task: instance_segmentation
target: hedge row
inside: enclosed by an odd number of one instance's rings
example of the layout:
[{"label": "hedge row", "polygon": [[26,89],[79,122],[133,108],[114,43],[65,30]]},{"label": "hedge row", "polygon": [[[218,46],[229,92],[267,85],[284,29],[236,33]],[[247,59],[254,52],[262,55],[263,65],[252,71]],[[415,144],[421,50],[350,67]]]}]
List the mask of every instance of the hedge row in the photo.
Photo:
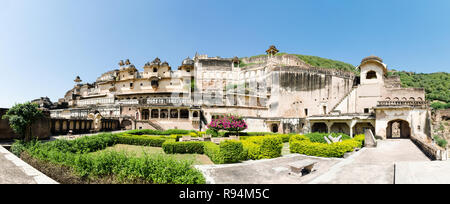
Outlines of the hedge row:
[{"label": "hedge row", "polygon": [[349,152],[353,152],[355,148],[362,148],[364,141],[364,135],[357,135],[354,139],[346,140],[336,143],[330,144],[326,144],[318,142],[312,142],[309,137],[303,136],[295,136],[291,137],[290,144],[290,149],[291,153],[297,153],[311,156],[326,157],[339,157],[337,158],[343,157],[345,153]]},{"label": "hedge row", "polygon": [[189,135],[189,133],[197,133],[196,131],[190,130],[184,130],[174,129],[163,131],[155,130],[151,130],[148,129],[144,130],[132,130],[125,132],[125,133],[133,135],[178,135],[176,134],[183,135]]},{"label": "hedge row", "polygon": [[184,142],[166,141],[162,146],[163,149],[166,154],[204,154],[204,142]]},{"label": "hedge row", "polygon": [[122,144],[133,145],[145,146],[158,147],[162,147],[165,142],[168,141],[176,141],[177,137],[178,136],[154,136],[138,135],[122,134],[118,134],[116,137],[116,143]]}]

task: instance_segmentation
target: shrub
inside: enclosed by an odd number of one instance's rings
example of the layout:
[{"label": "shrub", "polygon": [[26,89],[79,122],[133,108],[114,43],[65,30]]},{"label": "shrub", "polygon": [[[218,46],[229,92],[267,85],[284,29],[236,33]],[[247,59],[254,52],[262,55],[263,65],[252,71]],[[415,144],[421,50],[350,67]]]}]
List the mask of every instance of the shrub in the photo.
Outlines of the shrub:
[{"label": "shrub", "polygon": [[213,129],[207,129],[206,133],[207,135],[211,135],[213,137],[219,137],[219,132]]},{"label": "shrub", "polygon": [[247,153],[247,159],[257,160],[262,159],[268,159],[280,157],[281,155],[283,144],[283,140],[281,136],[278,136],[274,135],[272,136],[268,136],[260,137],[262,136],[250,137],[245,137],[245,139],[241,141],[243,142],[244,148]]},{"label": "shrub", "polygon": [[436,135],[434,138],[435,141],[437,145],[443,148],[446,148],[448,143],[447,140],[446,140],[441,137]]},{"label": "shrub", "polygon": [[204,142],[179,142],[167,141],[169,142],[165,142],[162,146],[163,149],[166,154],[204,154]]},{"label": "shrub", "polygon": [[268,159],[272,158],[276,158],[281,156],[282,149],[283,147],[283,143],[281,138],[276,136],[266,136],[268,137],[263,137],[261,147],[262,158],[268,158]]},{"label": "shrub", "polygon": [[239,132],[243,131],[248,128],[247,124],[246,123],[243,119],[242,117],[233,115],[226,115],[228,116],[224,116],[219,119],[213,119],[209,125],[208,126],[209,129],[212,129],[218,132],[218,131],[222,130],[235,133],[235,134],[239,134]]},{"label": "shrub", "polygon": [[117,136],[117,143],[123,144],[134,145],[145,146],[158,147],[162,147],[164,142],[169,141],[176,141],[177,137],[178,136],[156,136],[136,135],[122,134]]},{"label": "shrub", "polygon": [[254,160],[258,160],[263,159],[261,151],[261,145],[259,145],[247,140],[243,140],[242,143],[244,148],[244,152],[247,154],[246,159],[247,160],[249,159]]},{"label": "shrub", "polygon": [[223,162],[226,163],[236,163],[240,161],[245,157],[247,156],[243,155],[244,150],[243,149],[243,145],[241,142],[232,140],[227,140],[220,143],[220,153],[222,158],[223,156]]},{"label": "shrub", "polygon": [[16,141],[12,144],[11,149],[10,149],[12,153],[16,155],[18,157],[20,157],[21,153],[25,150],[26,150],[26,143],[22,141],[18,140]]},{"label": "shrub", "polygon": [[355,148],[362,147],[364,139],[364,135],[359,135],[353,139],[345,140],[341,142],[330,144],[326,144],[318,142],[312,142],[308,137],[304,136],[295,136],[291,138],[290,143],[290,149],[291,153],[297,153],[311,156],[326,157],[343,157],[345,153],[354,151]]}]

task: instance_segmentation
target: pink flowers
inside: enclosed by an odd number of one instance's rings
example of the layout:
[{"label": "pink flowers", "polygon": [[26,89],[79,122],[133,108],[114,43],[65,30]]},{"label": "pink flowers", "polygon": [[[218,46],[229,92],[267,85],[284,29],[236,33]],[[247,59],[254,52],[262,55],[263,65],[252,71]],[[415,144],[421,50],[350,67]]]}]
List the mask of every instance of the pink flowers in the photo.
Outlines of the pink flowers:
[{"label": "pink flowers", "polygon": [[242,118],[242,117],[232,115],[228,115],[218,119],[213,119],[209,125],[208,124],[208,128],[212,129],[217,131],[222,130],[234,132],[239,132],[244,130],[248,128],[248,127],[246,123]]}]

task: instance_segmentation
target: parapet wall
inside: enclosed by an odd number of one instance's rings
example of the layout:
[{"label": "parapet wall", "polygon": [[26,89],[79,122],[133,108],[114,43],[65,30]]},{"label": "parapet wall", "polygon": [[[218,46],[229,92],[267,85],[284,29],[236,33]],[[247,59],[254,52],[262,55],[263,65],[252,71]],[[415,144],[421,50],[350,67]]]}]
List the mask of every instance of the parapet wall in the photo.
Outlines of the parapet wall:
[{"label": "parapet wall", "polygon": [[411,140],[421,149],[423,153],[427,155],[430,159],[435,160],[445,160],[448,158],[442,158],[443,155],[447,155],[445,153],[446,151],[436,147],[431,144],[426,143],[420,139],[416,137],[411,136]]}]

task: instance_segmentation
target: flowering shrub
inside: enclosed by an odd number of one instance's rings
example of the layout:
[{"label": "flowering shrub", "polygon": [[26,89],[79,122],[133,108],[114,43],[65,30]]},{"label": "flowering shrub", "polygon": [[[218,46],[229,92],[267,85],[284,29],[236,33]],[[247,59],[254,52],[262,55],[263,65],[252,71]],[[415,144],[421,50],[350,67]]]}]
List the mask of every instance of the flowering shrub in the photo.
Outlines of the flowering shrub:
[{"label": "flowering shrub", "polygon": [[212,130],[217,132],[221,130],[229,131],[230,132],[234,132],[238,133],[248,128],[247,124],[246,123],[242,118],[242,117],[232,115],[228,115],[218,119],[213,119],[209,125],[208,124],[208,128]]}]

